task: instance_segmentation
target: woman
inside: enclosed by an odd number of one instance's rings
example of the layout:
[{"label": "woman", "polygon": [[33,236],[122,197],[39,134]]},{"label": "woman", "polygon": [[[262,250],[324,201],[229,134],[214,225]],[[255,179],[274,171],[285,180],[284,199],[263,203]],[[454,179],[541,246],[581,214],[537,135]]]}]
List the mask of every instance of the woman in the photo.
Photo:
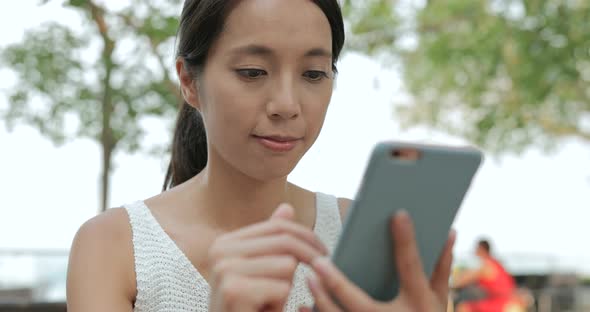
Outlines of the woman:
[{"label": "woman", "polygon": [[449,241],[432,280],[428,281],[422,271],[410,221],[405,213],[394,219],[397,267],[404,287],[397,299],[389,303],[375,302],[349,282],[326,258],[334,247],[349,200],[309,191],[287,182],[287,176],[314,142],[320,132],[332,93],[338,57],[345,40],[341,12],[336,0],[246,0],[240,1],[186,0],[180,20],[176,68],[185,102],[180,109],[174,136],[172,157],[165,183],[165,192],[148,199],[109,211],[90,220],[81,227],[73,242],[68,273],[68,311],[293,311],[309,309],[314,299],[320,311],[339,311],[332,298],[340,301],[342,308],[352,311],[432,311],[445,309],[453,237]]}]

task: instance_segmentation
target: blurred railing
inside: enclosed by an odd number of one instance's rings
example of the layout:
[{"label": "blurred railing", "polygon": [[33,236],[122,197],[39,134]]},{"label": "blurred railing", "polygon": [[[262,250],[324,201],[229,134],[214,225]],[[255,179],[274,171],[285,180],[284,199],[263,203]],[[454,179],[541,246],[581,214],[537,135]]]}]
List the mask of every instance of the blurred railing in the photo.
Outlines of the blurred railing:
[{"label": "blurred railing", "polygon": [[[42,249],[5,249],[0,251],[0,312],[33,311],[65,311],[67,262],[68,258],[68,250]],[[519,255],[516,260],[506,262],[508,268],[520,268],[516,275],[520,285],[529,288],[536,304],[529,311],[540,312],[559,312],[564,311],[581,312],[590,311],[590,287],[583,285],[579,276],[566,270],[555,257],[544,257],[540,255]]]},{"label": "blurred railing", "polygon": [[0,312],[67,312],[66,303],[31,303],[29,304],[4,304],[0,305]]},{"label": "blurred railing", "polygon": [[66,290],[66,278],[68,251],[52,249],[2,249],[0,253],[0,312],[25,311],[65,311]]}]

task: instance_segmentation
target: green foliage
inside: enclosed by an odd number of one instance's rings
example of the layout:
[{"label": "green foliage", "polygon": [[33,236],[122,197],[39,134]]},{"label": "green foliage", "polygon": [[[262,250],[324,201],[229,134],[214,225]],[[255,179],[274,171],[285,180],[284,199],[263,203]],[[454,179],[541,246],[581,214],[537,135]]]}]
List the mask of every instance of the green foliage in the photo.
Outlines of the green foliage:
[{"label": "green foliage", "polygon": [[[529,146],[550,146],[564,137],[577,137],[590,143],[590,130],[582,124],[590,116],[590,2],[557,0],[427,0],[425,5],[415,7],[414,14],[400,14],[399,5],[417,5],[412,1],[372,0],[343,0],[343,9],[347,32],[347,50],[374,55],[391,55],[402,60],[406,85],[415,100],[399,109],[399,117],[405,125],[427,124],[462,136],[492,151],[520,151]],[[65,6],[81,13],[83,29],[70,29],[57,23],[47,24],[28,33],[21,43],[6,48],[0,56],[3,65],[12,68],[19,78],[15,88],[9,90],[10,106],[0,114],[9,127],[18,122],[32,124],[57,143],[79,136],[102,140],[105,129],[101,118],[108,116],[108,125],[115,148],[130,151],[138,150],[143,131],[138,123],[144,116],[160,116],[172,121],[179,95],[173,77],[173,44],[182,0],[166,1],[132,0],[130,6],[118,11],[110,11],[89,0],[67,0]],[[80,122],[75,133],[65,133],[63,126],[66,115],[75,115]],[[398,46],[398,40],[403,36],[416,38],[417,45],[409,49]]]},{"label": "green foliage", "polygon": [[[0,56],[2,65],[9,67],[16,73],[18,80],[16,87],[8,91],[10,105],[6,111],[0,111],[0,118],[4,119],[9,128],[21,122],[33,125],[58,144],[77,137],[86,137],[94,139],[103,144],[101,135],[105,129],[103,120],[105,93],[109,94],[108,100],[113,107],[107,123],[112,133],[112,144],[121,150],[134,151],[140,147],[140,140],[144,133],[139,121],[146,116],[163,116],[172,120],[178,101],[178,93],[169,72],[173,67],[172,47],[169,39],[174,37],[178,22],[176,10],[167,15],[158,6],[146,5],[142,0],[146,15],[138,16],[134,7],[130,7],[121,12],[111,12],[88,1],[69,0],[65,6],[82,13],[84,29],[72,29],[55,22],[47,24],[28,32],[20,43],[7,47]],[[79,122],[75,133],[66,133],[64,127],[65,115],[74,115]],[[105,49],[105,44],[112,44],[114,49],[108,59],[96,52]],[[109,29],[101,41],[100,25],[97,18],[102,18]],[[107,66],[111,72],[109,82],[105,82]],[[179,11],[178,0],[176,7]]]},{"label": "green foliage", "polygon": [[495,152],[510,151],[519,152],[530,145],[552,147],[561,137],[577,137],[590,143],[590,129],[582,127],[585,118],[590,118],[590,26],[590,1],[550,1],[540,0],[516,1],[491,1],[449,0],[445,1],[431,1],[418,12],[416,31],[419,42],[416,48],[403,54],[405,80],[416,101],[399,110],[407,125],[423,123],[442,128],[467,138]]},{"label": "green foliage", "polygon": [[[82,29],[72,29],[56,22],[47,24],[28,32],[20,43],[7,47],[0,54],[1,65],[11,68],[18,78],[14,88],[8,89],[9,105],[6,110],[0,110],[0,118],[4,120],[9,129],[17,123],[25,123],[33,126],[57,144],[79,137],[86,137],[98,142],[102,149],[101,211],[108,207],[108,188],[113,154],[117,151],[162,150],[140,144],[146,130],[141,127],[141,119],[151,116],[162,117],[172,121],[179,101],[179,91],[170,73],[174,63],[173,40],[178,23],[180,0],[162,2],[158,5],[149,1],[133,0],[130,6],[120,11],[110,11],[91,0],[70,0],[63,3],[67,8],[80,13]],[[72,116],[76,119],[77,128],[69,132],[64,125]],[[49,1],[42,0],[41,5]]]},{"label": "green foliage", "polygon": [[382,51],[392,52],[399,34],[397,30],[400,20],[391,0],[366,0],[358,1],[347,0],[343,2],[342,10],[345,17],[345,23],[347,34],[347,49],[359,51],[370,54],[375,54]]},{"label": "green foliage", "polygon": [[[63,128],[65,114],[72,111],[78,111],[79,115],[96,115],[96,111],[92,112],[92,108],[96,106],[96,100],[99,96],[99,91],[96,85],[81,79],[88,67],[75,52],[88,44],[87,40],[74,34],[70,29],[55,23],[41,25],[42,31],[35,31],[27,33],[22,44],[9,47],[2,54],[3,65],[10,66],[18,74],[19,82],[10,91],[10,105],[6,111],[1,112],[1,116],[11,128],[16,122],[24,122],[34,125],[43,133],[58,143],[62,143],[66,137]],[[86,132],[97,133],[96,125],[90,120],[84,126]]]}]

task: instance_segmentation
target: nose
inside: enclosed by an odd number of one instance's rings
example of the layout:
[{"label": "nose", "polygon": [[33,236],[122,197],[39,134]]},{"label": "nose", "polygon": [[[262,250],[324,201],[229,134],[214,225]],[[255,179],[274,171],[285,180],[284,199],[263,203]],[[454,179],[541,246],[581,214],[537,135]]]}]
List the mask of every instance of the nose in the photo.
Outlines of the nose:
[{"label": "nose", "polygon": [[288,77],[284,77],[272,86],[273,92],[266,106],[267,115],[272,119],[276,120],[281,119],[295,119],[300,115],[301,109],[297,94],[296,85],[292,78]]}]

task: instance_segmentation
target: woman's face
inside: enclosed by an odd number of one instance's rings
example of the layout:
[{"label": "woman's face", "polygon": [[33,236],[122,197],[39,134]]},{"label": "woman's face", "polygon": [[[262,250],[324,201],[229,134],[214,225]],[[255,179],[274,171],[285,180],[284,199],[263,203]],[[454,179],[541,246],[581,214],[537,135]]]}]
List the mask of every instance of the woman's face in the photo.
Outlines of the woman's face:
[{"label": "woman's face", "polygon": [[319,135],[331,96],[333,87],[332,56],[332,42],[330,25],[326,17],[319,7],[309,0],[250,0],[238,2],[227,17],[225,27],[219,38],[211,48],[202,74],[196,84],[198,99],[196,106],[201,110],[207,131],[210,160],[227,163],[247,175],[260,180],[280,178],[288,175]]}]

